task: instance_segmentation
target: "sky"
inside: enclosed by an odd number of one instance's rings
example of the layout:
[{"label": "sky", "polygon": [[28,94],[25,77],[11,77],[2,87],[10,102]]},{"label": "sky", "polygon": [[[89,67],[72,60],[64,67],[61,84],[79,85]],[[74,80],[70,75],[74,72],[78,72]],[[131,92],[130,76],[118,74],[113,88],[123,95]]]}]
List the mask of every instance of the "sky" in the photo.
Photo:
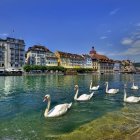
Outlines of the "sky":
[{"label": "sky", "polygon": [[112,59],[119,60],[129,59],[136,62],[140,62],[140,0],[0,0],[0,38],[12,37],[22,39],[24,39],[26,46],[26,51],[30,47],[34,45],[43,45],[53,52],[57,51],[62,51],[72,53],[83,54],[87,54],[91,49],[94,45],[96,52],[105,55]]}]

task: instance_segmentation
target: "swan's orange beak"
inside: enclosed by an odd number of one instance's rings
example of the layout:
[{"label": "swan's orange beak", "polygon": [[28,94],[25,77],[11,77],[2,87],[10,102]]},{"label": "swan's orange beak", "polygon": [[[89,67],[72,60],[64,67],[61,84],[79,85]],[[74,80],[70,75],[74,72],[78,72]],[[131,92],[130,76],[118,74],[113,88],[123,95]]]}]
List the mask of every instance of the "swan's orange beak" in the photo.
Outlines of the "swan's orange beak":
[{"label": "swan's orange beak", "polygon": [[44,97],[43,101],[44,103],[47,99],[47,97]]}]

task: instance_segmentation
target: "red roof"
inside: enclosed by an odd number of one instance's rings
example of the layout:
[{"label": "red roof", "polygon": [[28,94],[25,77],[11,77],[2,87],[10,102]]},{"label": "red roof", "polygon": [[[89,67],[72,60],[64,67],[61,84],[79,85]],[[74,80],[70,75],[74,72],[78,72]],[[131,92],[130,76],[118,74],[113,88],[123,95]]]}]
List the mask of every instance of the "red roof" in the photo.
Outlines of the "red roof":
[{"label": "red roof", "polygon": [[99,54],[95,51],[94,47],[93,46],[91,52],[90,50],[90,55],[93,60],[97,60],[102,62],[113,63],[115,62],[113,60],[108,58],[107,56]]},{"label": "red roof", "polygon": [[107,56],[98,54],[97,53],[95,54],[91,54],[91,58],[93,59],[104,60],[109,60],[109,58]]}]

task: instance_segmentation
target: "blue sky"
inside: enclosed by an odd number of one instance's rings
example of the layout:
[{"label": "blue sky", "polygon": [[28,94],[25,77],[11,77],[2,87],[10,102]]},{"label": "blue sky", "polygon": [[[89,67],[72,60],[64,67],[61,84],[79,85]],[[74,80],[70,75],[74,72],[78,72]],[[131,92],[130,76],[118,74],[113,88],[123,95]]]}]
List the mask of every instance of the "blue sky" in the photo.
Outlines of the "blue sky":
[{"label": "blue sky", "polygon": [[50,50],[54,52],[57,50],[66,52],[82,54],[84,53],[88,53],[93,45],[97,52],[106,55],[110,58],[119,60],[126,59],[130,59],[135,61],[140,62],[140,0],[1,0],[0,5],[1,12],[0,15],[0,38],[4,38],[8,36],[17,38],[24,39],[26,44],[26,51],[27,48],[36,44],[46,45]]}]

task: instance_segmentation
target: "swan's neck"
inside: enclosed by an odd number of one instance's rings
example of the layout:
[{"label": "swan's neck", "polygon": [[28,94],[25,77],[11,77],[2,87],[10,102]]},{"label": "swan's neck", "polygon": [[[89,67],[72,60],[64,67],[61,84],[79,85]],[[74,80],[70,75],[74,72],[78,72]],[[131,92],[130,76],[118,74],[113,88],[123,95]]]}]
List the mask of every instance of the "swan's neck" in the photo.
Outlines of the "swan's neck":
[{"label": "swan's neck", "polygon": [[91,80],[90,89],[92,88],[92,82]]},{"label": "swan's neck", "polygon": [[133,85],[134,87],[134,83],[133,81]]},{"label": "swan's neck", "polygon": [[50,108],[50,104],[51,102],[49,98],[48,100],[48,104],[46,109],[44,113],[44,116],[47,117],[48,115],[48,113]]},{"label": "swan's neck", "polygon": [[79,89],[77,87],[76,92],[74,98],[74,100],[76,100],[78,95]]},{"label": "swan's neck", "polygon": [[127,96],[125,88],[124,89],[124,102],[126,100],[126,96]]},{"label": "swan's neck", "polygon": [[106,92],[108,92],[108,83],[106,83]]}]

